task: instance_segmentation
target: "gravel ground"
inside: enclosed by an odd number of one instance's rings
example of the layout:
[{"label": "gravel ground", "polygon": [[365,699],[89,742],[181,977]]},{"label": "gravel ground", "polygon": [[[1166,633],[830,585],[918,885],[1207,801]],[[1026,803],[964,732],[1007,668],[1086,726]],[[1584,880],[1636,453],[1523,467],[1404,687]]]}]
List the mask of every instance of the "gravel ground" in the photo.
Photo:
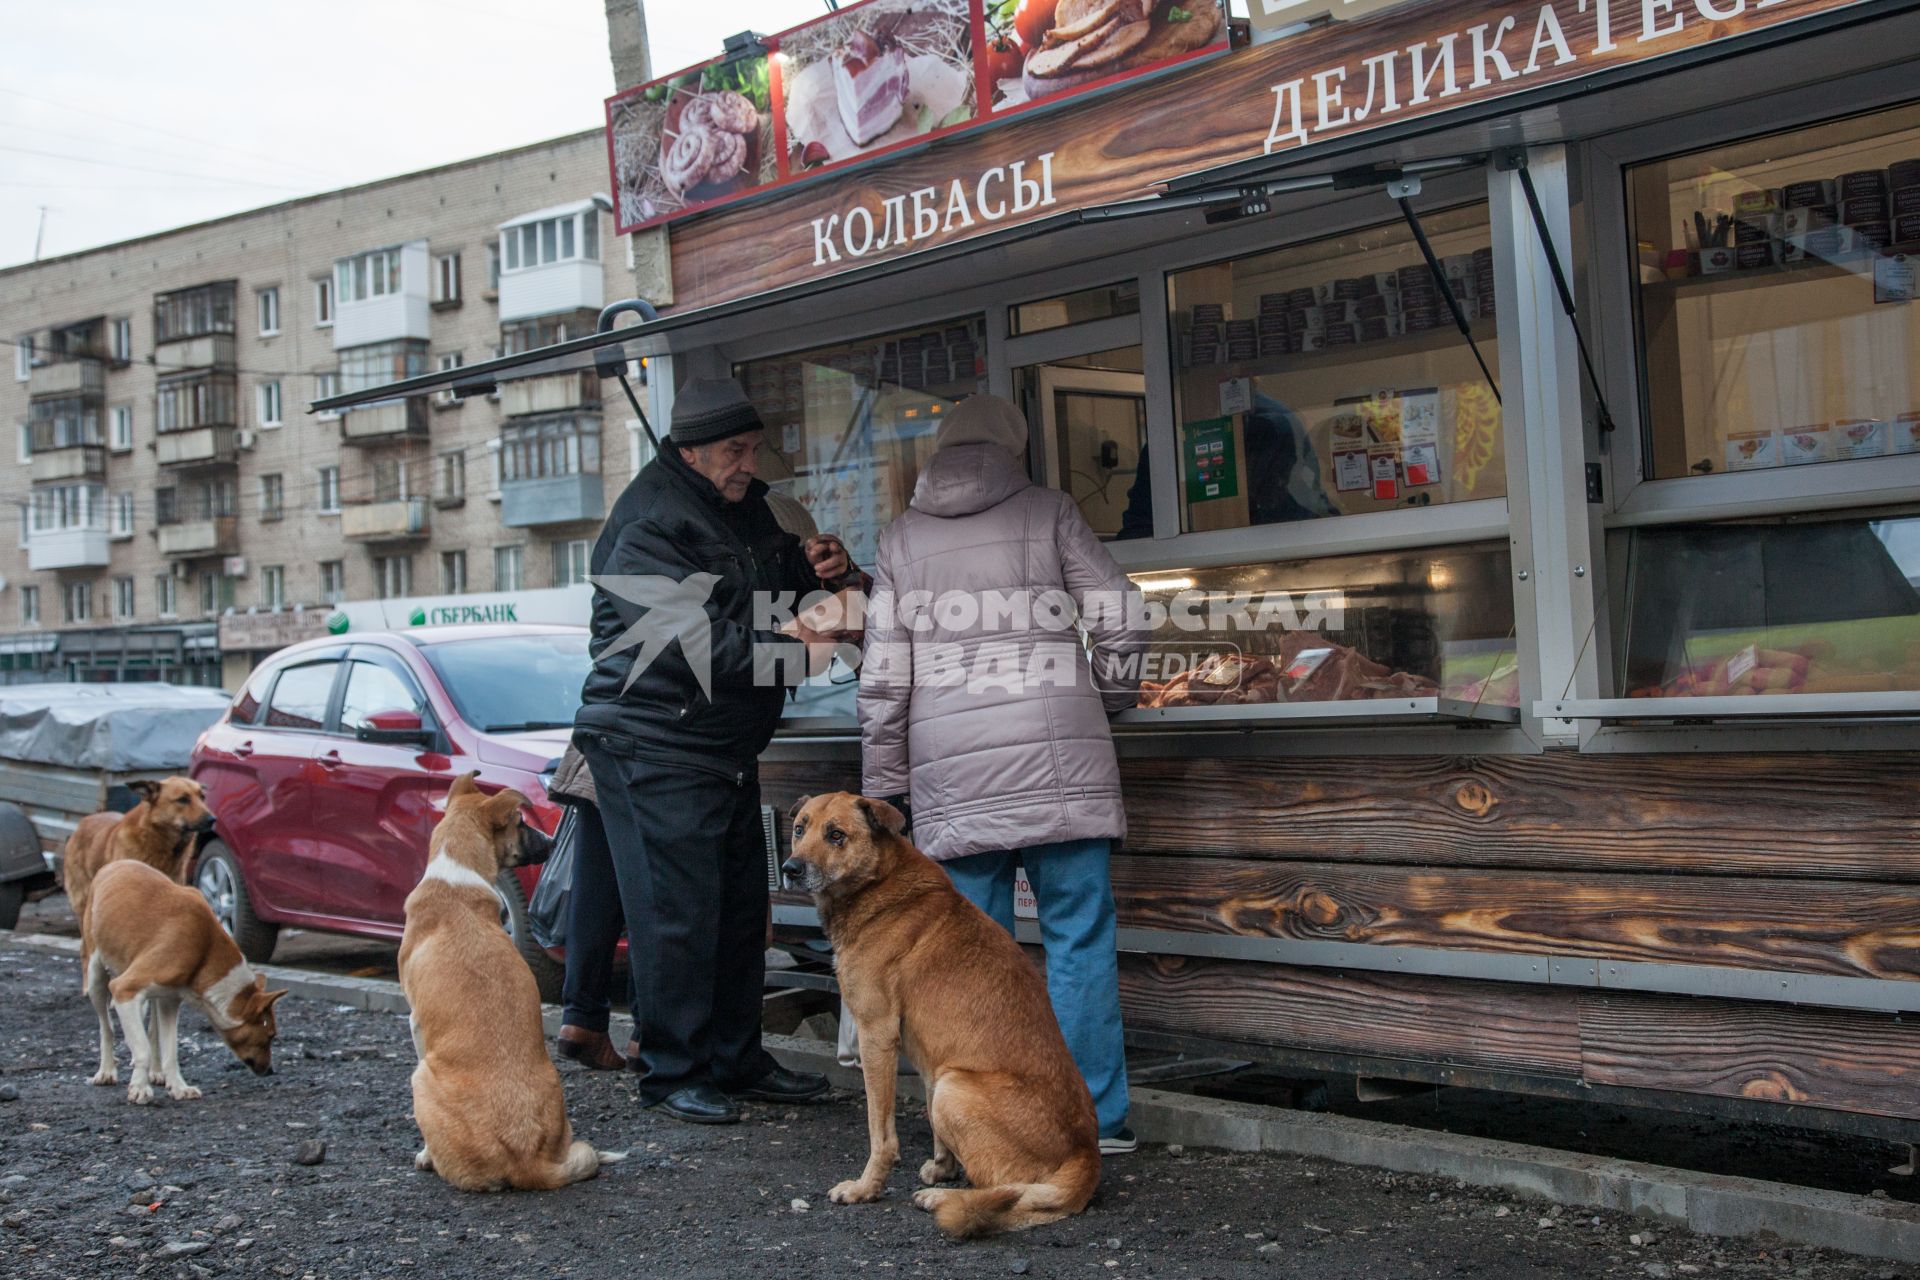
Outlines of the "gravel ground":
[{"label": "gravel ground", "polygon": [[96,1029],[73,959],[0,947],[0,1258],[7,1277],[154,1276],[340,1277],[434,1273],[518,1276],[843,1277],[852,1275],[1256,1277],[1669,1277],[1698,1274],[1886,1280],[1902,1268],[1825,1251],[1697,1237],[1616,1215],[1583,1213],[1452,1183],[1303,1160],[1155,1147],[1109,1162],[1103,1190],[1085,1215],[1024,1234],[960,1246],[943,1241],[906,1199],[929,1139],[923,1111],[910,1102],[902,1121],[903,1163],[881,1205],[835,1207],[824,1189],[858,1169],[866,1141],[859,1097],[791,1110],[749,1108],[747,1124],[715,1130],[685,1126],[638,1109],[632,1077],[562,1068],[575,1130],[598,1145],[632,1152],[596,1180],[551,1194],[465,1195],[410,1167],[418,1138],[408,1115],[411,1050],[403,1018],[288,997],[281,1005],[275,1076],[256,1079],[234,1061],[196,1012],[182,1014],[181,1062],[204,1099],[132,1108],[120,1088],[89,1088]]}]

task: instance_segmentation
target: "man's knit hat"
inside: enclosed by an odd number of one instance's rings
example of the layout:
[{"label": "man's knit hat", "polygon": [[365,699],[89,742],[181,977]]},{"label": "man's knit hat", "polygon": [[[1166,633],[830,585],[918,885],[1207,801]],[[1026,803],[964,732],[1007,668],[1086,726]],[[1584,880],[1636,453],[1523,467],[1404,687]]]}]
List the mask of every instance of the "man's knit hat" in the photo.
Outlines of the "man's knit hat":
[{"label": "man's knit hat", "polygon": [[688,447],[705,444],[750,431],[764,429],[764,424],[738,382],[732,378],[694,378],[682,385],[676,393],[671,417],[670,440],[675,446]]}]

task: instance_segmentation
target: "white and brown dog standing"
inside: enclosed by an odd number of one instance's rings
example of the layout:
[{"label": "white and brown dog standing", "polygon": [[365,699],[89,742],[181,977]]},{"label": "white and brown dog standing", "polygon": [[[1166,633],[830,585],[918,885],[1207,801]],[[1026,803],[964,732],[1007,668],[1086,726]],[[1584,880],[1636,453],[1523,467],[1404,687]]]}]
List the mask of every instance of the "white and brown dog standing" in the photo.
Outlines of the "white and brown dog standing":
[{"label": "white and brown dog standing", "polygon": [[[182,1002],[198,1006],[237,1057],[259,1075],[271,1075],[271,1043],[278,1033],[273,1008],[285,991],[267,991],[197,890],[173,883],[166,875],[141,861],[126,859],[107,864],[93,877],[83,929],[87,992],[99,1017],[100,1063],[89,1083],[105,1086],[118,1083],[109,1005],[118,1016],[133,1059],[127,1098],[138,1105],[152,1102],[155,1087],[165,1087],[173,1099],[185,1101],[202,1095],[183,1078],[178,1057],[178,1017]],[[149,1005],[154,1015],[151,1033],[145,1015]]]},{"label": "white and brown dog standing", "polygon": [[428,869],[405,903],[406,921],[398,973],[411,1008],[410,1023],[419,1060],[412,1079],[414,1115],[424,1143],[414,1162],[462,1190],[552,1189],[594,1176],[603,1160],[617,1159],[573,1138],[557,1072],[547,1051],[535,981],[501,924],[502,901],[494,882],[502,869],[520,863],[540,838],[519,819],[526,797],[508,789],[489,796],[477,787],[471,772],[454,780],[444,815],[432,833]]}]

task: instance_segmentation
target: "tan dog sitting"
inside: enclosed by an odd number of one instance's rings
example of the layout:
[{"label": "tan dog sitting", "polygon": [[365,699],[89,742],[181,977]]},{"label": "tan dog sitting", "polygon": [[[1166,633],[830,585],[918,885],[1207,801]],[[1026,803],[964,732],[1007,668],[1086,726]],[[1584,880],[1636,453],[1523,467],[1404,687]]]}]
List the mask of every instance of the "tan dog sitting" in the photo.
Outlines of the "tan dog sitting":
[{"label": "tan dog sitting", "polygon": [[[92,880],[88,911],[82,922],[87,991],[100,1021],[100,1062],[90,1084],[117,1084],[109,1003],[118,1016],[133,1059],[127,1098],[136,1105],[152,1102],[154,1087],[165,1087],[176,1101],[202,1096],[182,1077],[177,1048],[179,1010],[183,1001],[199,1006],[234,1054],[258,1075],[271,1075],[271,1044],[278,1032],[273,1007],[286,991],[266,991],[263,977],[255,975],[198,890],[175,884],[144,862],[127,859],[106,865]],[[151,1033],[144,1013],[154,1014]]]},{"label": "tan dog sitting", "polygon": [[198,836],[211,829],[215,817],[207,807],[200,783],[177,775],[160,781],[138,780],[127,784],[142,800],[126,814],[108,812],[90,815],[80,821],[65,847],[61,872],[76,922],[84,922],[91,883],[108,863],[125,859],[139,860],[179,884],[184,882]]},{"label": "tan dog sitting", "polygon": [[412,1079],[415,1119],[425,1142],[414,1163],[464,1190],[551,1189],[594,1176],[604,1157],[587,1143],[573,1139],[557,1071],[548,1055],[535,980],[501,925],[502,898],[493,884],[503,868],[518,864],[538,839],[519,819],[527,798],[512,790],[483,794],[470,772],[454,780],[445,812],[430,838],[431,861],[405,904],[406,924],[398,964],[419,1061]]},{"label": "tan dog sitting", "polygon": [[[1040,976],[1012,938],[955,890],[945,872],[901,836],[902,814],[883,801],[841,793],[804,799],[795,807],[791,855],[782,870],[812,893],[834,951],[844,1007],[856,1019],[867,1093],[870,1153],[862,1175],[831,1188],[830,1199],[842,1204],[879,1198],[899,1154],[894,1109],[898,1054],[902,1047],[925,1081],[935,1153],[922,1167],[914,1204],[932,1212],[941,1230],[961,1238],[1029,1227],[1076,1214],[1088,1204],[1101,1177],[1097,1122],[1091,1095],[1064,1042]],[[971,1189],[937,1189],[935,1184],[957,1178],[963,1167]]]}]

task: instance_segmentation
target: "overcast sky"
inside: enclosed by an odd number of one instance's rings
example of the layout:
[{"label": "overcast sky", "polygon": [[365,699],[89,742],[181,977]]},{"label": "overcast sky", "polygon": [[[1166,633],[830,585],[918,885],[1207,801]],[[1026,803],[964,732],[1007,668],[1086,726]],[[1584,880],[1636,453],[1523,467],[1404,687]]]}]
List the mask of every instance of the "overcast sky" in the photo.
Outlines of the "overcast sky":
[{"label": "overcast sky", "polygon": [[[183,5],[126,0],[11,5],[0,55],[0,267],[32,260],[42,205],[47,206],[42,257],[68,253],[291,198],[430,167],[602,125],[602,99],[613,91],[601,0],[339,0],[302,4],[255,0],[191,0]],[[826,11],[821,0],[653,0],[647,6],[656,76],[718,54],[723,36],[748,28],[771,33]]]}]

